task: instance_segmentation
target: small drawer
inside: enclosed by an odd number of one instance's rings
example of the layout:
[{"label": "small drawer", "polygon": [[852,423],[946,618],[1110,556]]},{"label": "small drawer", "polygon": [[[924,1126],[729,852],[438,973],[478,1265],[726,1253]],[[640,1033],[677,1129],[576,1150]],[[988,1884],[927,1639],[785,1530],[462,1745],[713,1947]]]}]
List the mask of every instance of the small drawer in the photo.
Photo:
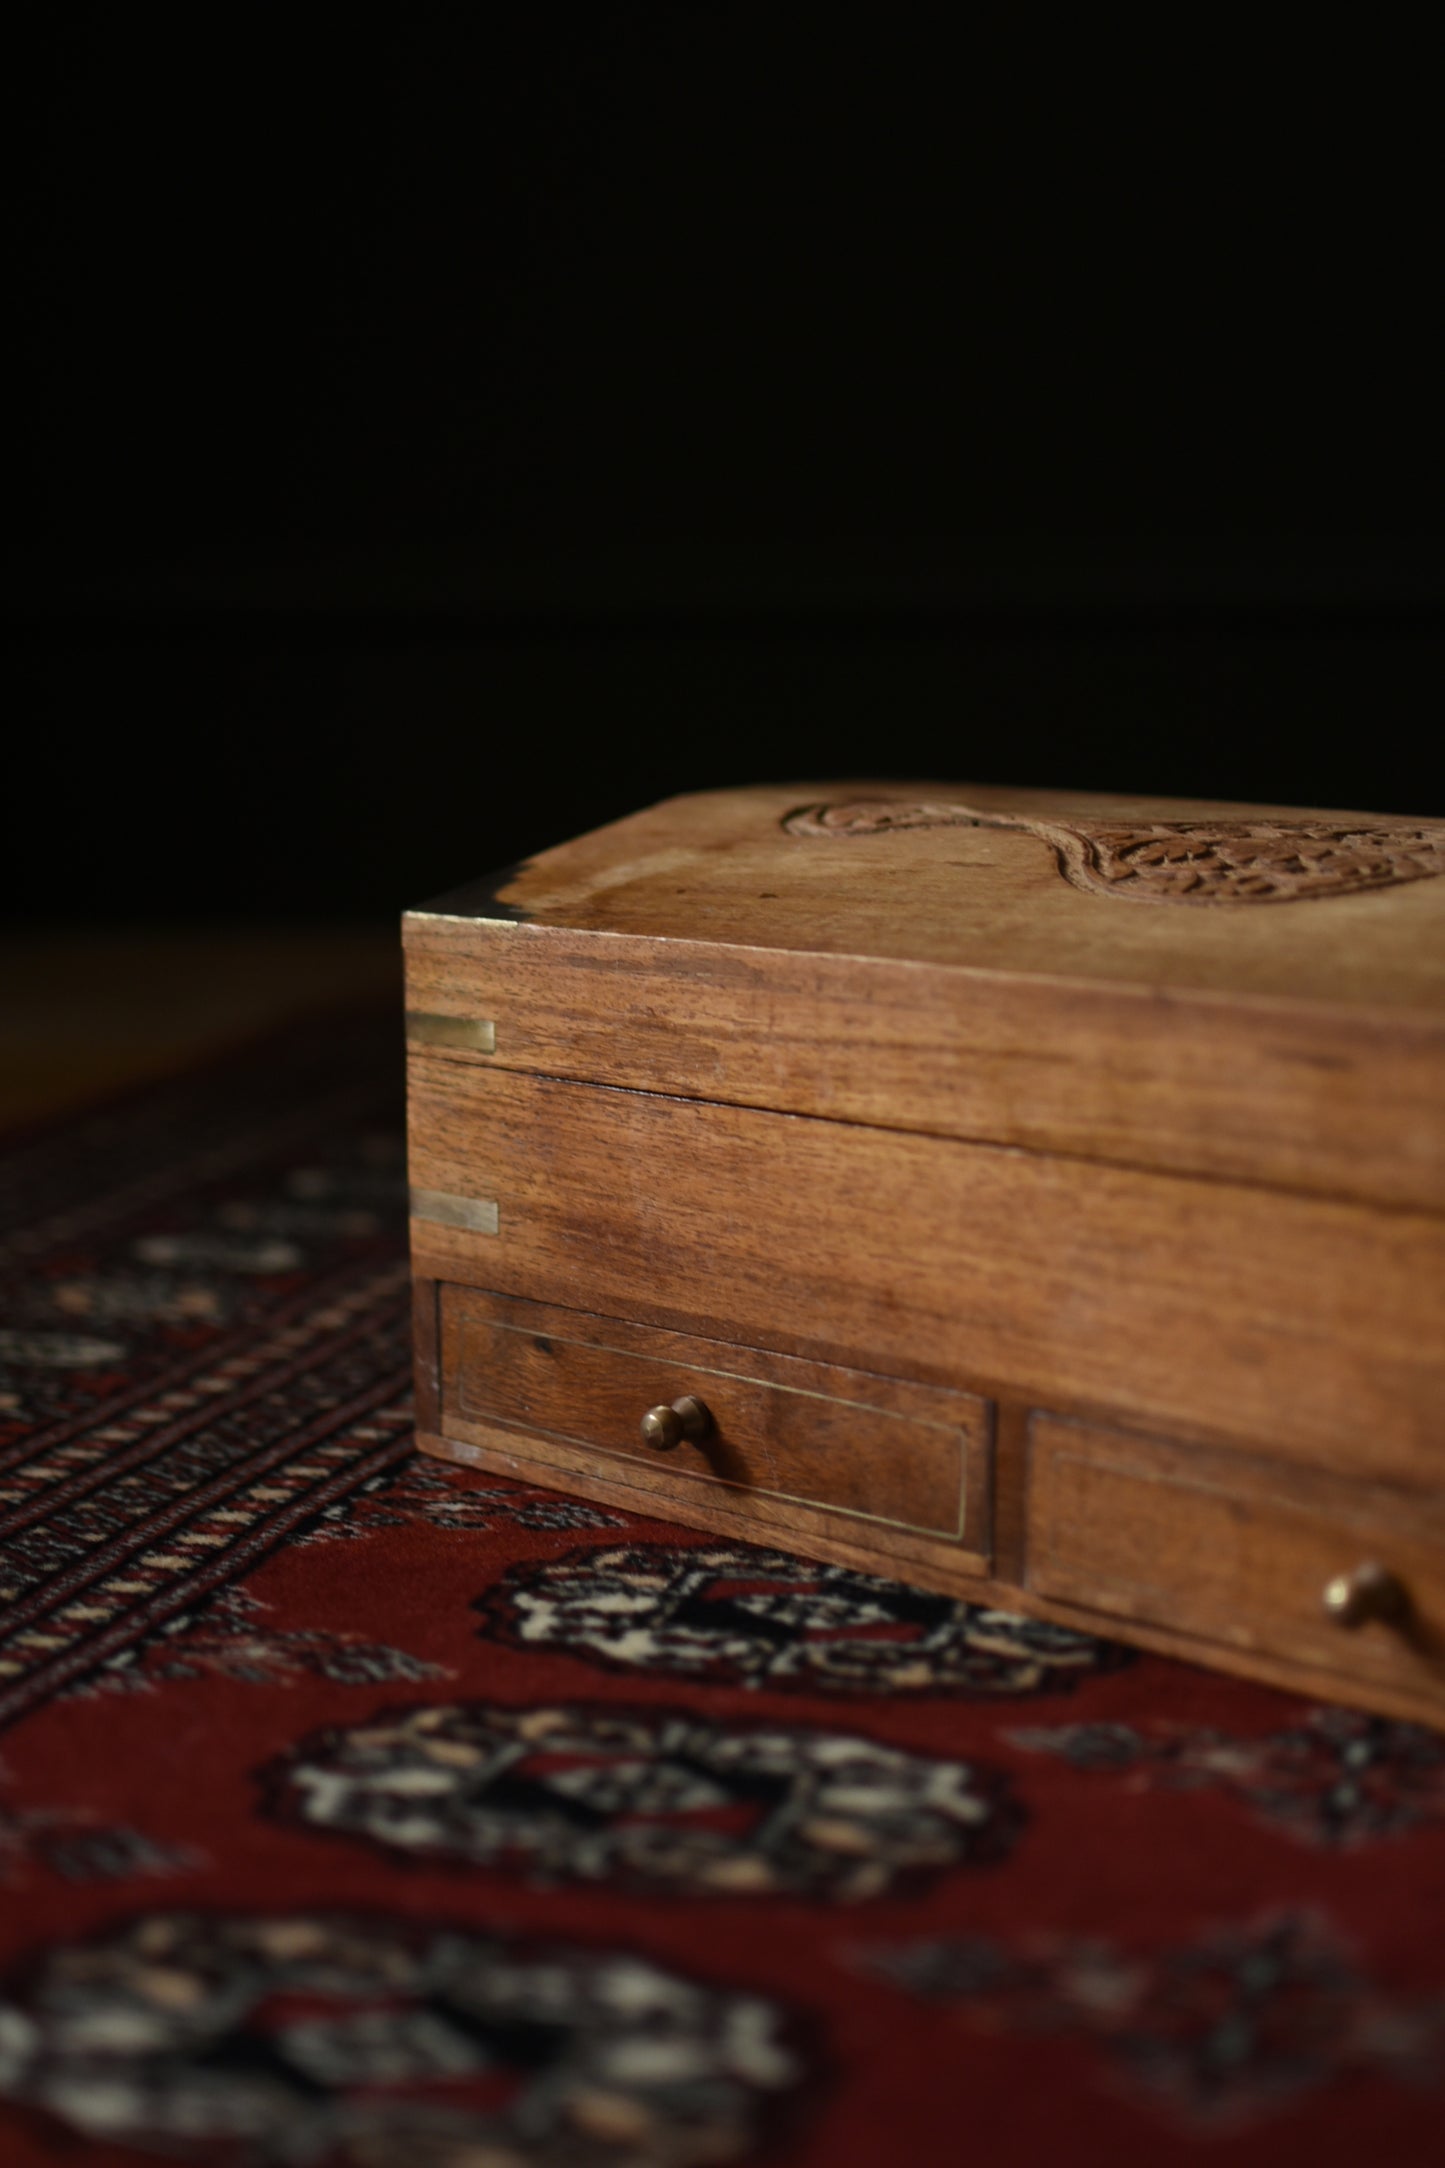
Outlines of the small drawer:
[{"label": "small drawer", "polygon": [[[501,1295],[443,1285],[440,1300],[441,1432],[445,1438],[484,1444],[499,1431],[526,1435],[512,1441],[528,1457],[558,1470],[605,1471],[653,1498],[663,1514],[702,1494],[727,1494],[728,1509],[781,1531],[823,1513],[952,1544],[981,1557],[987,1552],[990,1404],[972,1395],[648,1328]],[[643,1435],[643,1416],[687,1402],[686,1420],[659,1415],[651,1445]]]},{"label": "small drawer", "polygon": [[1030,1422],[1026,1583],[1037,1595],[1260,1654],[1294,1659],[1356,1678],[1418,1688],[1445,1685],[1445,1505],[1263,1460],[1139,1436],[1039,1413]]}]

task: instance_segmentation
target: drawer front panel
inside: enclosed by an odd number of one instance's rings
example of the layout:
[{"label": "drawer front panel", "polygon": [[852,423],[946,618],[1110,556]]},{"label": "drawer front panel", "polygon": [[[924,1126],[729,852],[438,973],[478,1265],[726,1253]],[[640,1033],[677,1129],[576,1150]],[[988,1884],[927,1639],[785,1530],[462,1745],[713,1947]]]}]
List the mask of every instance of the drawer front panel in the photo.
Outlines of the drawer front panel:
[{"label": "drawer front panel", "polygon": [[[985,1545],[989,1408],[976,1397],[683,1336],[649,1331],[614,1320],[455,1287],[441,1288],[441,1429],[464,1440],[496,1427],[526,1432],[538,1448],[551,1445],[626,1465],[618,1471],[656,1495],[662,1513],[668,1497],[705,1485],[773,1504],[815,1507],[982,1550]],[[640,1426],[645,1411],[688,1397],[703,1403],[710,1419],[705,1435],[662,1452],[644,1443]]]},{"label": "drawer front panel", "polygon": [[[1445,1683],[1445,1507],[1240,1455],[1214,1453],[1039,1414],[1030,1423],[1027,1524],[1027,1587],[1039,1595],[1246,1650],[1297,1659],[1351,1676],[1417,1687]],[[1371,1568],[1383,1568],[1408,1599],[1400,1617],[1364,1617],[1352,1630],[1330,1621],[1324,1592]]]},{"label": "drawer front panel", "polygon": [[1438,1460],[1438,1410],[1445,1398],[1445,1220],[865,1127],[483,1070],[423,1053],[410,1060],[411,1179],[419,1192],[493,1207],[481,1229],[415,1216],[413,1250],[422,1275],[872,1371],[1015,1393],[1032,1404],[1110,1413],[1173,1433],[1199,1433],[1390,1481],[1427,1481]]}]

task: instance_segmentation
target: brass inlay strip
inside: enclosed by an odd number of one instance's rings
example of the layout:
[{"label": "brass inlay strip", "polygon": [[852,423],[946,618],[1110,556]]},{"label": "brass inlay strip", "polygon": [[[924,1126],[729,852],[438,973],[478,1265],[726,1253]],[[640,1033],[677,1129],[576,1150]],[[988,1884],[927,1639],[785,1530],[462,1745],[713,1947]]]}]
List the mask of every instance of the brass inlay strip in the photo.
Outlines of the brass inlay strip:
[{"label": "brass inlay strip", "polygon": [[420,1045],[456,1048],[492,1053],[496,1050],[495,1022],[490,1019],[408,1011],[406,1015],[407,1038]]},{"label": "brass inlay strip", "polygon": [[497,1234],[499,1230],[499,1209],[496,1201],[412,1188],[410,1195],[411,1216],[436,1223],[486,1234]]}]

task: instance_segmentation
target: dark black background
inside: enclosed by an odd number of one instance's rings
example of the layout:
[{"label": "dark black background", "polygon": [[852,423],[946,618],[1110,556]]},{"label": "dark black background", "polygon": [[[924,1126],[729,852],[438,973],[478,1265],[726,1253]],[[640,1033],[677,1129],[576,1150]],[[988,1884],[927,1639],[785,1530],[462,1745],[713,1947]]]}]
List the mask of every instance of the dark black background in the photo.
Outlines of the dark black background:
[{"label": "dark black background", "polygon": [[471,9],[32,9],[11,49],[12,356],[7,500],[9,907],[24,919],[379,915],[667,792],[732,781],[895,773],[1440,813],[1442,656],[1436,128],[1430,67],[1393,32],[1330,46],[1317,25],[1262,51],[1256,21],[1200,13],[1118,33],[1044,13],[544,5]]}]

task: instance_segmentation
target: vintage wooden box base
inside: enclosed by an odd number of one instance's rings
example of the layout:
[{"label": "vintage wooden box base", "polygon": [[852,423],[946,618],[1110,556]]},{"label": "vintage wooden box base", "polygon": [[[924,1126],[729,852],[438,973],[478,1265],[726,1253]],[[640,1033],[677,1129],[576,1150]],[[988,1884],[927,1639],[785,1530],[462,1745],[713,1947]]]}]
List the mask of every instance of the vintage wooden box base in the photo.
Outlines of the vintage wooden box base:
[{"label": "vintage wooden box base", "polygon": [[1445,826],[1359,815],[921,784],[851,784],[721,791],[659,805],[406,917],[410,1137],[422,1445],[445,1457],[1105,1632],[1383,1711],[1445,1723]]}]

